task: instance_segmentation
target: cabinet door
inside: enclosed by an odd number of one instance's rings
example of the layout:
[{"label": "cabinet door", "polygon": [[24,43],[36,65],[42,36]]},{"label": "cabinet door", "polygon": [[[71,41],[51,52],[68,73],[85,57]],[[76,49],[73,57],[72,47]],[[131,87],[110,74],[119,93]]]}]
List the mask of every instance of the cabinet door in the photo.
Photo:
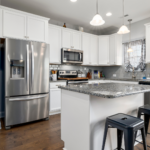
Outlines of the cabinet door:
[{"label": "cabinet door", "polygon": [[98,65],[98,36],[95,36],[91,35],[91,41],[90,54],[91,59],[89,60],[91,60],[90,63],[92,65]]},{"label": "cabinet door", "polygon": [[82,36],[82,43],[83,57],[83,65],[89,65],[90,63],[90,35],[85,33],[83,33]]},{"label": "cabinet door", "polygon": [[150,23],[145,25],[146,27],[146,63],[150,63]]},{"label": "cabinet door", "polygon": [[16,13],[11,11],[3,10],[3,35],[4,37],[8,37],[22,39],[26,39],[26,15],[20,14],[21,13]]},{"label": "cabinet door", "polygon": [[71,35],[72,37],[72,32],[70,30],[64,29],[62,31],[62,47],[65,48],[72,48],[71,45],[72,47],[71,42],[71,37],[72,39]]},{"label": "cabinet door", "polygon": [[[48,23],[47,21],[34,17],[27,17],[27,38],[30,40],[44,42],[46,42],[46,36],[47,38],[46,33],[47,35],[46,31],[46,28]],[[47,22],[47,24],[45,23]]]},{"label": "cabinet door", "polygon": [[53,26],[50,25],[49,28],[49,42],[50,46],[49,44],[50,48],[50,63],[59,64],[61,64],[61,28]]},{"label": "cabinet door", "polygon": [[61,108],[61,90],[59,89],[50,89],[50,111],[60,110]]},{"label": "cabinet door", "polygon": [[4,36],[2,34],[2,9],[0,9],[0,37]]},{"label": "cabinet door", "polygon": [[109,63],[109,36],[100,36],[99,39],[99,64],[108,65]]},{"label": "cabinet door", "polygon": [[81,33],[75,32],[73,32],[72,35],[72,48],[74,49],[81,50]]},{"label": "cabinet door", "polygon": [[115,58],[116,52],[115,54],[116,49],[115,51],[116,47],[115,41],[116,43],[115,35],[110,35],[110,46],[109,57],[109,61],[110,65],[114,65],[116,62],[115,63]]},{"label": "cabinet door", "polygon": [[116,50],[115,55],[116,53],[115,60],[115,64],[118,65],[122,65],[122,56],[123,58],[122,54],[123,50],[122,41],[122,35],[116,34],[116,39],[115,37],[116,41],[115,44],[116,42]]}]

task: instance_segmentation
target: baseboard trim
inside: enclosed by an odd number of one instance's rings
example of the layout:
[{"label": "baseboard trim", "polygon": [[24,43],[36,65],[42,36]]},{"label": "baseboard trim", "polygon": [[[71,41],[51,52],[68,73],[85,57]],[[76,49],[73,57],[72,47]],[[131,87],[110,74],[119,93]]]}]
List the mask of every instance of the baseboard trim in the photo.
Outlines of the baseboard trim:
[{"label": "baseboard trim", "polygon": [[63,148],[63,150],[68,150],[65,148]]},{"label": "baseboard trim", "polygon": [[57,110],[53,110],[49,112],[49,115],[53,115],[60,114],[61,113],[61,109],[55,109]]},{"label": "baseboard trim", "polygon": [[4,118],[5,114],[4,112],[0,112],[0,118]]}]

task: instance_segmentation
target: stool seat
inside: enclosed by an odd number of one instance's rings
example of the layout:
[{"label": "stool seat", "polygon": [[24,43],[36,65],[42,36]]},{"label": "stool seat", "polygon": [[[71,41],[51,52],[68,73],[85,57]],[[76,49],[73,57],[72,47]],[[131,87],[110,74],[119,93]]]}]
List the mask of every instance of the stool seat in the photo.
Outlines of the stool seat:
[{"label": "stool seat", "polygon": [[108,129],[111,128],[117,128],[117,150],[122,150],[121,145],[122,147],[122,139],[124,133],[125,143],[125,150],[134,150],[135,137],[135,133],[139,130],[141,130],[143,141],[144,150],[147,150],[146,141],[144,125],[144,121],[142,119],[138,118],[128,115],[122,113],[118,113],[118,114],[113,115],[106,118],[106,120],[104,134],[103,140],[102,149],[103,150],[105,149],[105,145],[107,134]]},{"label": "stool seat", "polygon": [[142,124],[141,125],[145,122],[143,120],[132,116],[121,113],[114,115],[107,118],[107,120],[124,128],[133,128],[137,125],[138,125]]},{"label": "stool seat", "polygon": [[149,110],[150,110],[150,105],[145,105],[138,108]]}]

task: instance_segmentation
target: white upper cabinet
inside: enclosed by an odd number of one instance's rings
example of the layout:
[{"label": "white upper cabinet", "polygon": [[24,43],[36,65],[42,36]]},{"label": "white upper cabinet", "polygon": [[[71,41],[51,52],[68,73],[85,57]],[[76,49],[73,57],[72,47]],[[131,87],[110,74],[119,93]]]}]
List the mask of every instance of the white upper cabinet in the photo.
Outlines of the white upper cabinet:
[{"label": "white upper cabinet", "polygon": [[2,9],[0,7],[0,37],[2,37]]},{"label": "white upper cabinet", "polygon": [[83,57],[83,65],[89,65],[90,63],[90,44],[91,40],[90,39],[91,35],[90,34],[82,33],[82,43]]},{"label": "white upper cabinet", "polygon": [[32,41],[46,42],[47,44],[48,40],[48,22],[49,18],[47,18],[31,14],[17,10],[2,6],[0,6],[0,7],[2,10],[2,12],[1,12],[3,16],[2,19],[3,24],[2,31],[2,35],[3,37],[7,37],[19,39],[34,40]]},{"label": "white upper cabinet", "polygon": [[50,54],[50,63],[55,64],[61,64],[61,28],[53,25],[49,25],[49,38]]},{"label": "white upper cabinet", "polygon": [[110,40],[109,47],[110,45],[109,54],[109,62],[111,65],[115,65],[115,51],[116,53],[115,48],[115,35],[110,35]]},{"label": "white upper cabinet", "polygon": [[98,65],[98,36],[94,35],[91,35],[91,39],[90,50],[90,65]]},{"label": "white upper cabinet", "polygon": [[146,63],[150,63],[150,23],[146,24],[145,23],[146,29]]},{"label": "white upper cabinet", "polygon": [[3,12],[3,35],[4,37],[8,37],[22,39],[26,39],[26,15],[25,15],[11,11],[5,10]]},{"label": "white upper cabinet", "polygon": [[122,65],[122,35],[116,34],[112,34],[111,36],[110,34],[109,43],[109,48],[110,46],[109,51],[109,64],[112,65]]},{"label": "white upper cabinet", "polygon": [[72,44],[71,43],[72,32],[71,31],[66,29],[62,29],[62,47],[65,48],[71,48]]},{"label": "white upper cabinet", "polygon": [[48,30],[47,31],[48,25],[46,20],[45,22],[45,20],[33,17],[29,17],[31,16],[27,17],[27,38],[30,40],[39,41],[43,42],[47,41],[47,37],[46,33]]},{"label": "white upper cabinet", "polygon": [[99,55],[98,53],[99,59],[99,65],[109,65],[109,35],[105,35],[103,36],[99,36]]},{"label": "white upper cabinet", "polygon": [[81,34],[77,32],[73,32],[72,35],[72,45],[73,49],[81,50]]},{"label": "white upper cabinet", "polygon": [[67,29],[62,29],[62,47],[67,48],[75,49],[80,50],[81,50],[81,33],[77,32],[79,31],[74,31]]}]

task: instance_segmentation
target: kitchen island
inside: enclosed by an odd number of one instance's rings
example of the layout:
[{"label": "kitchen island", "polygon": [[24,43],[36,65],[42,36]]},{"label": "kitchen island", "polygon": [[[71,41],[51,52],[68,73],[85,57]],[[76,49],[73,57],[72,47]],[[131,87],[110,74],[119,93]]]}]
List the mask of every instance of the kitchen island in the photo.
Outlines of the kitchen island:
[{"label": "kitchen island", "polygon": [[[87,84],[77,85],[60,86],[62,94],[61,125],[61,138],[64,142],[65,146],[64,150],[100,150],[102,146],[104,128],[106,117],[113,115],[117,113],[123,113],[128,114],[133,116],[137,116],[137,111],[140,106],[144,105],[144,92],[150,92],[150,85],[121,84],[123,83],[100,83],[98,84]],[[111,150],[117,148],[117,129],[109,129],[107,136],[106,144],[105,146],[105,150]],[[124,149],[124,141],[122,146]],[[142,137],[138,136],[139,140]]]}]

